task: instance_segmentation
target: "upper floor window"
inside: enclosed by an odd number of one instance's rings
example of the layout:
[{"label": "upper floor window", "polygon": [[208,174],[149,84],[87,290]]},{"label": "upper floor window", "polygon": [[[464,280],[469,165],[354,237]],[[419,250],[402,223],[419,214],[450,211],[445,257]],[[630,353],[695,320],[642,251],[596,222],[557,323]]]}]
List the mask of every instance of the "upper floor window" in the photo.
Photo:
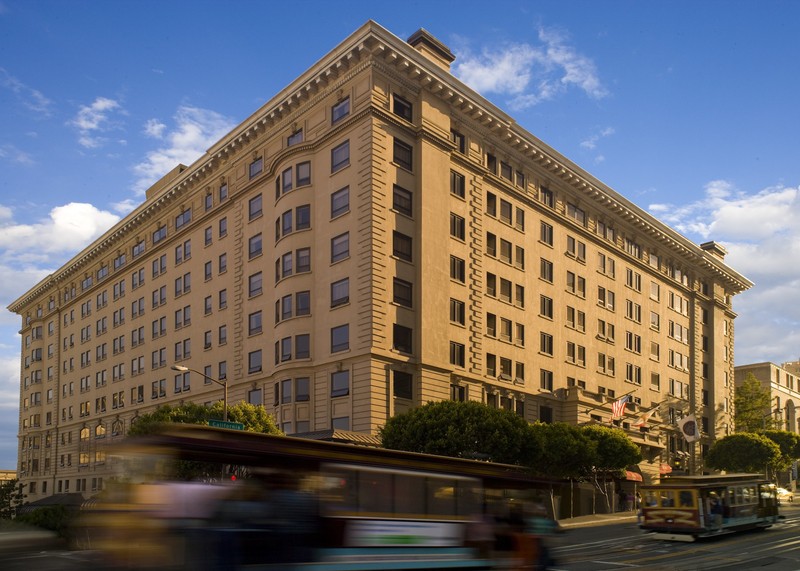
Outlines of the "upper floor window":
[{"label": "upper floor window", "polygon": [[411,103],[399,96],[394,93],[393,100],[393,105],[392,110],[394,114],[399,116],[405,119],[410,122],[412,121],[413,112],[413,108]]},{"label": "upper floor window", "polygon": [[141,240],[134,245],[132,249],[132,257],[136,257],[143,253],[145,250],[145,241]]},{"label": "upper floor window", "polygon": [[451,193],[461,198],[465,198],[465,178],[463,174],[458,173],[454,171],[451,171],[450,176],[450,189]]},{"label": "upper floor window", "polygon": [[412,238],[399,232],[395,231],[393,233],[393,255],[403,260],[410,262],[412,261]]},{"label": "upper floor window", "polygon": [[455,145],[458,152],[465,154],[466,152],[466,141],[465,136],[461,133],[451,128],[451,140]]},{"label": "upper floor window", "polygon": [[299,129],[287,137],[287,146],[295,145],[303,142],[303,130]]},{"label": "upper floor window", "polygon": [[412,170],[413,164],[413,148],[408,144],[396,138],[394,139],[393,154],[393,161],[398,165],[407,170]]},{"label": "upper floor window", "polygon": [[350,114],[350,102],[349,97],[333,105],[332,110],[332,123],[335,123]]},{"label": "upper floor window", "polygon": [[180,228],[184,225],[190,223],[192,214],[191,209],[192,208],[188,208],[175,217],[175,226],[176,230]]},{"label": "upper floor window", "polygon": [[253,178],[259,174],[263,171],[263,158],[259,157],[249,164],[249,178]]},{"label": "upper floor window", "polygon": [[393,190],[393,208],[398,211],[408,216],[412,216],[413,198],[412,192],[397,185],[394,185]]},{"label": "upper floor window", "polygon": [[349,165],[350,161],[349,140],[348,140],[333,148],[331,152],[331,171],[335,172]]},{"label": "upper floor window", "polygon": [[345,187],[331,194],[331,218],[334,218],[349,211],[349,187]]},{"label": "upper floor window", "polygon": [[166,226],[160,226],[157,230],[153,232],[152,241],[154,244],[158,242],[167,237],[167,230]]},{"label": "upper floor window", "polygon": [[262,197],[259,193],[259,195],[254,197],[250,199],[249,204],[249,219],[251,220],[261,215],[263,211],[262,208]]}]

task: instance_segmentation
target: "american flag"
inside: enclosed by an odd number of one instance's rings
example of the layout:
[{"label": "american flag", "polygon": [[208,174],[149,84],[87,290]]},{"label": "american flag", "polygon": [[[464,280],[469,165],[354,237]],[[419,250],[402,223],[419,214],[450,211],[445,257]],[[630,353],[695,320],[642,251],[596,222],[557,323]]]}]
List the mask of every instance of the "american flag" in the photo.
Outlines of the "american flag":
[{"label": "american flag", "polygon": [[626,406],[630,399],[629,395],[625,395],[616,401],[612,404],[612,420],[620,418],[624,416]]}]

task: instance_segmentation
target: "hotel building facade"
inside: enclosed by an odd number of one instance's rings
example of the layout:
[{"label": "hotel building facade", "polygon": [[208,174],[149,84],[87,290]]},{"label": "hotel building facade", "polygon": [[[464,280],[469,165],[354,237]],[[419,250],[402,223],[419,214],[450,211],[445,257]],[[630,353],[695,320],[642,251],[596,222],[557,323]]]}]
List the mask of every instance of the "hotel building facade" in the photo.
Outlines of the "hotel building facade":
[{"label": "hotel building facade", "polygon": [[[222,388],[205,377],[228,382],[229,402],[247,401],[267,407],[287,434],[335,429],[374,434],[389,417],[425,403],[445,399],[480,401],[514,411],[531,422],[609,423],[613,401],[627,396],[631,401],[618,425],[643,449],[645,479],[689,457],[689,470],[702,471],[702,452],[732,424],[734,317],[731,298],[753,284],[724,263],[725,249],[712,242],[696,246],[541,141],[450,73],[451,51],[422,29],[405,42],[369,21],[191,164],[177,167],[149,190],[143,203],[92,244],[8,306],[22,318],[18,473],[32,500],[56,493],[98,491],[112,474],[107,448],[123,437],[137,416],[164,404],[220,401]],[[695,414],[703,436],[697,444],[685,444],[674,423],[687,414]],[[640,414],[658,408],[642,428],[634,424]],[[204,373],[173,371],[174,364]]]}]

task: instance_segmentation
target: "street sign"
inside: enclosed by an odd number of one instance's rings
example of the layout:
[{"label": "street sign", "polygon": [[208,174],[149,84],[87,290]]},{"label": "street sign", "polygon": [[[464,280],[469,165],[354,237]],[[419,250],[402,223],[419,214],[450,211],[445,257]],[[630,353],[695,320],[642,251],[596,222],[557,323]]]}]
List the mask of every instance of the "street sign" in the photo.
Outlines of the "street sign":
[{"label": "street sign", "polygon": [[208,420],[208,425],[212,427],[223,428],[234,430],[244,430],[244,424],[236,422],[215,420],[213,419]]}]

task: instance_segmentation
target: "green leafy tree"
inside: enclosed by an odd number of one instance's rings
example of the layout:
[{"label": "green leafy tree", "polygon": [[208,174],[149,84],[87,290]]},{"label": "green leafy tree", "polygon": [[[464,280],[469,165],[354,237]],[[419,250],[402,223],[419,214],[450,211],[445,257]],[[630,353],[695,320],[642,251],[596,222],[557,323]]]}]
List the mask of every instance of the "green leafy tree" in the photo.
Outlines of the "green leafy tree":
[{"label": "green leafy tree", "polygon": [[586,457],[583,472],[594,485],[596,490],[604,497],[608,512],[612,509],[613,476],[618,476],[627,466],[639,463],[642,458],[641,450],[621,429],[592,424],[582,427],[583,435],[590,441],[592,453]]},{"label": "green leafy tree", "polygon": [[24,484],[20,483],[18,479],[13,479],[0,483],[0,519],[4,519],[9,520],[14,519],[17,514],[18,508],[25,503],[26,494],[24,492]]},{"label": "green leafy tree", "polygon": [[537,422],[530,425],[528,438],[533,444],[530,448],[530,457],[522,459],[524,463],[529,466],[538,474],[563,479],[579,477],[584,469],[586,458],[594,455],[595,443],[587,437],[580,427],[564,423],[545,423]]},{"label": "green leafy tree", "polygon": [[734,420],[736,432],[754,432],[774,428],[774,420],[771,414],[771,402],[770,391],[762,386],[756,377],[751,373],[747,373],[742,384],[735,388],[734,403]]},{"label": "green leafy tree", "polygon": [[788,470],[794,461],[800,457],[800,435],[786,431],[780,430],[765,430],[759,433],[764,435],[778,446],[781,452],[779,460],[771,466],[775,475],[778,472]]},{"label": "green leafy tree", "polygon": [[491,460],[496,462],[517,464],[530,453],[530,442],[526,440],[528,424],[524,419],[510,411],[493,408],[481,403],[475,402],[440,401],[431,402],[389,419],[379,432],[382,444],[385,448],[456,457]]},{"label": "green leafy tree", "polygon": [[743,432],[730,435],[716,441],[708,451],[705,461],[708,466],[715,469],[735,472],[764,473],[768,467],[773,466],[780,462],[781,456],[781,449],[775,442],[761,434]]},{"label": "green leafy tree", "polygon": [[[131,426],[128,432],[129,436],[149,434],[160,430],[165,423],[206,424],[210,419],[223,420],[223,405],[220,401],[209,407],[190,402],[174,406],[168,405],[162,405],[152,412],[140,415]],[[228,408],[228,421],[243,423],[247,431],[257,432],[269,434],[283,434],[276,424],[274,417],[267,413],[263,407],[242,401]]]}]

